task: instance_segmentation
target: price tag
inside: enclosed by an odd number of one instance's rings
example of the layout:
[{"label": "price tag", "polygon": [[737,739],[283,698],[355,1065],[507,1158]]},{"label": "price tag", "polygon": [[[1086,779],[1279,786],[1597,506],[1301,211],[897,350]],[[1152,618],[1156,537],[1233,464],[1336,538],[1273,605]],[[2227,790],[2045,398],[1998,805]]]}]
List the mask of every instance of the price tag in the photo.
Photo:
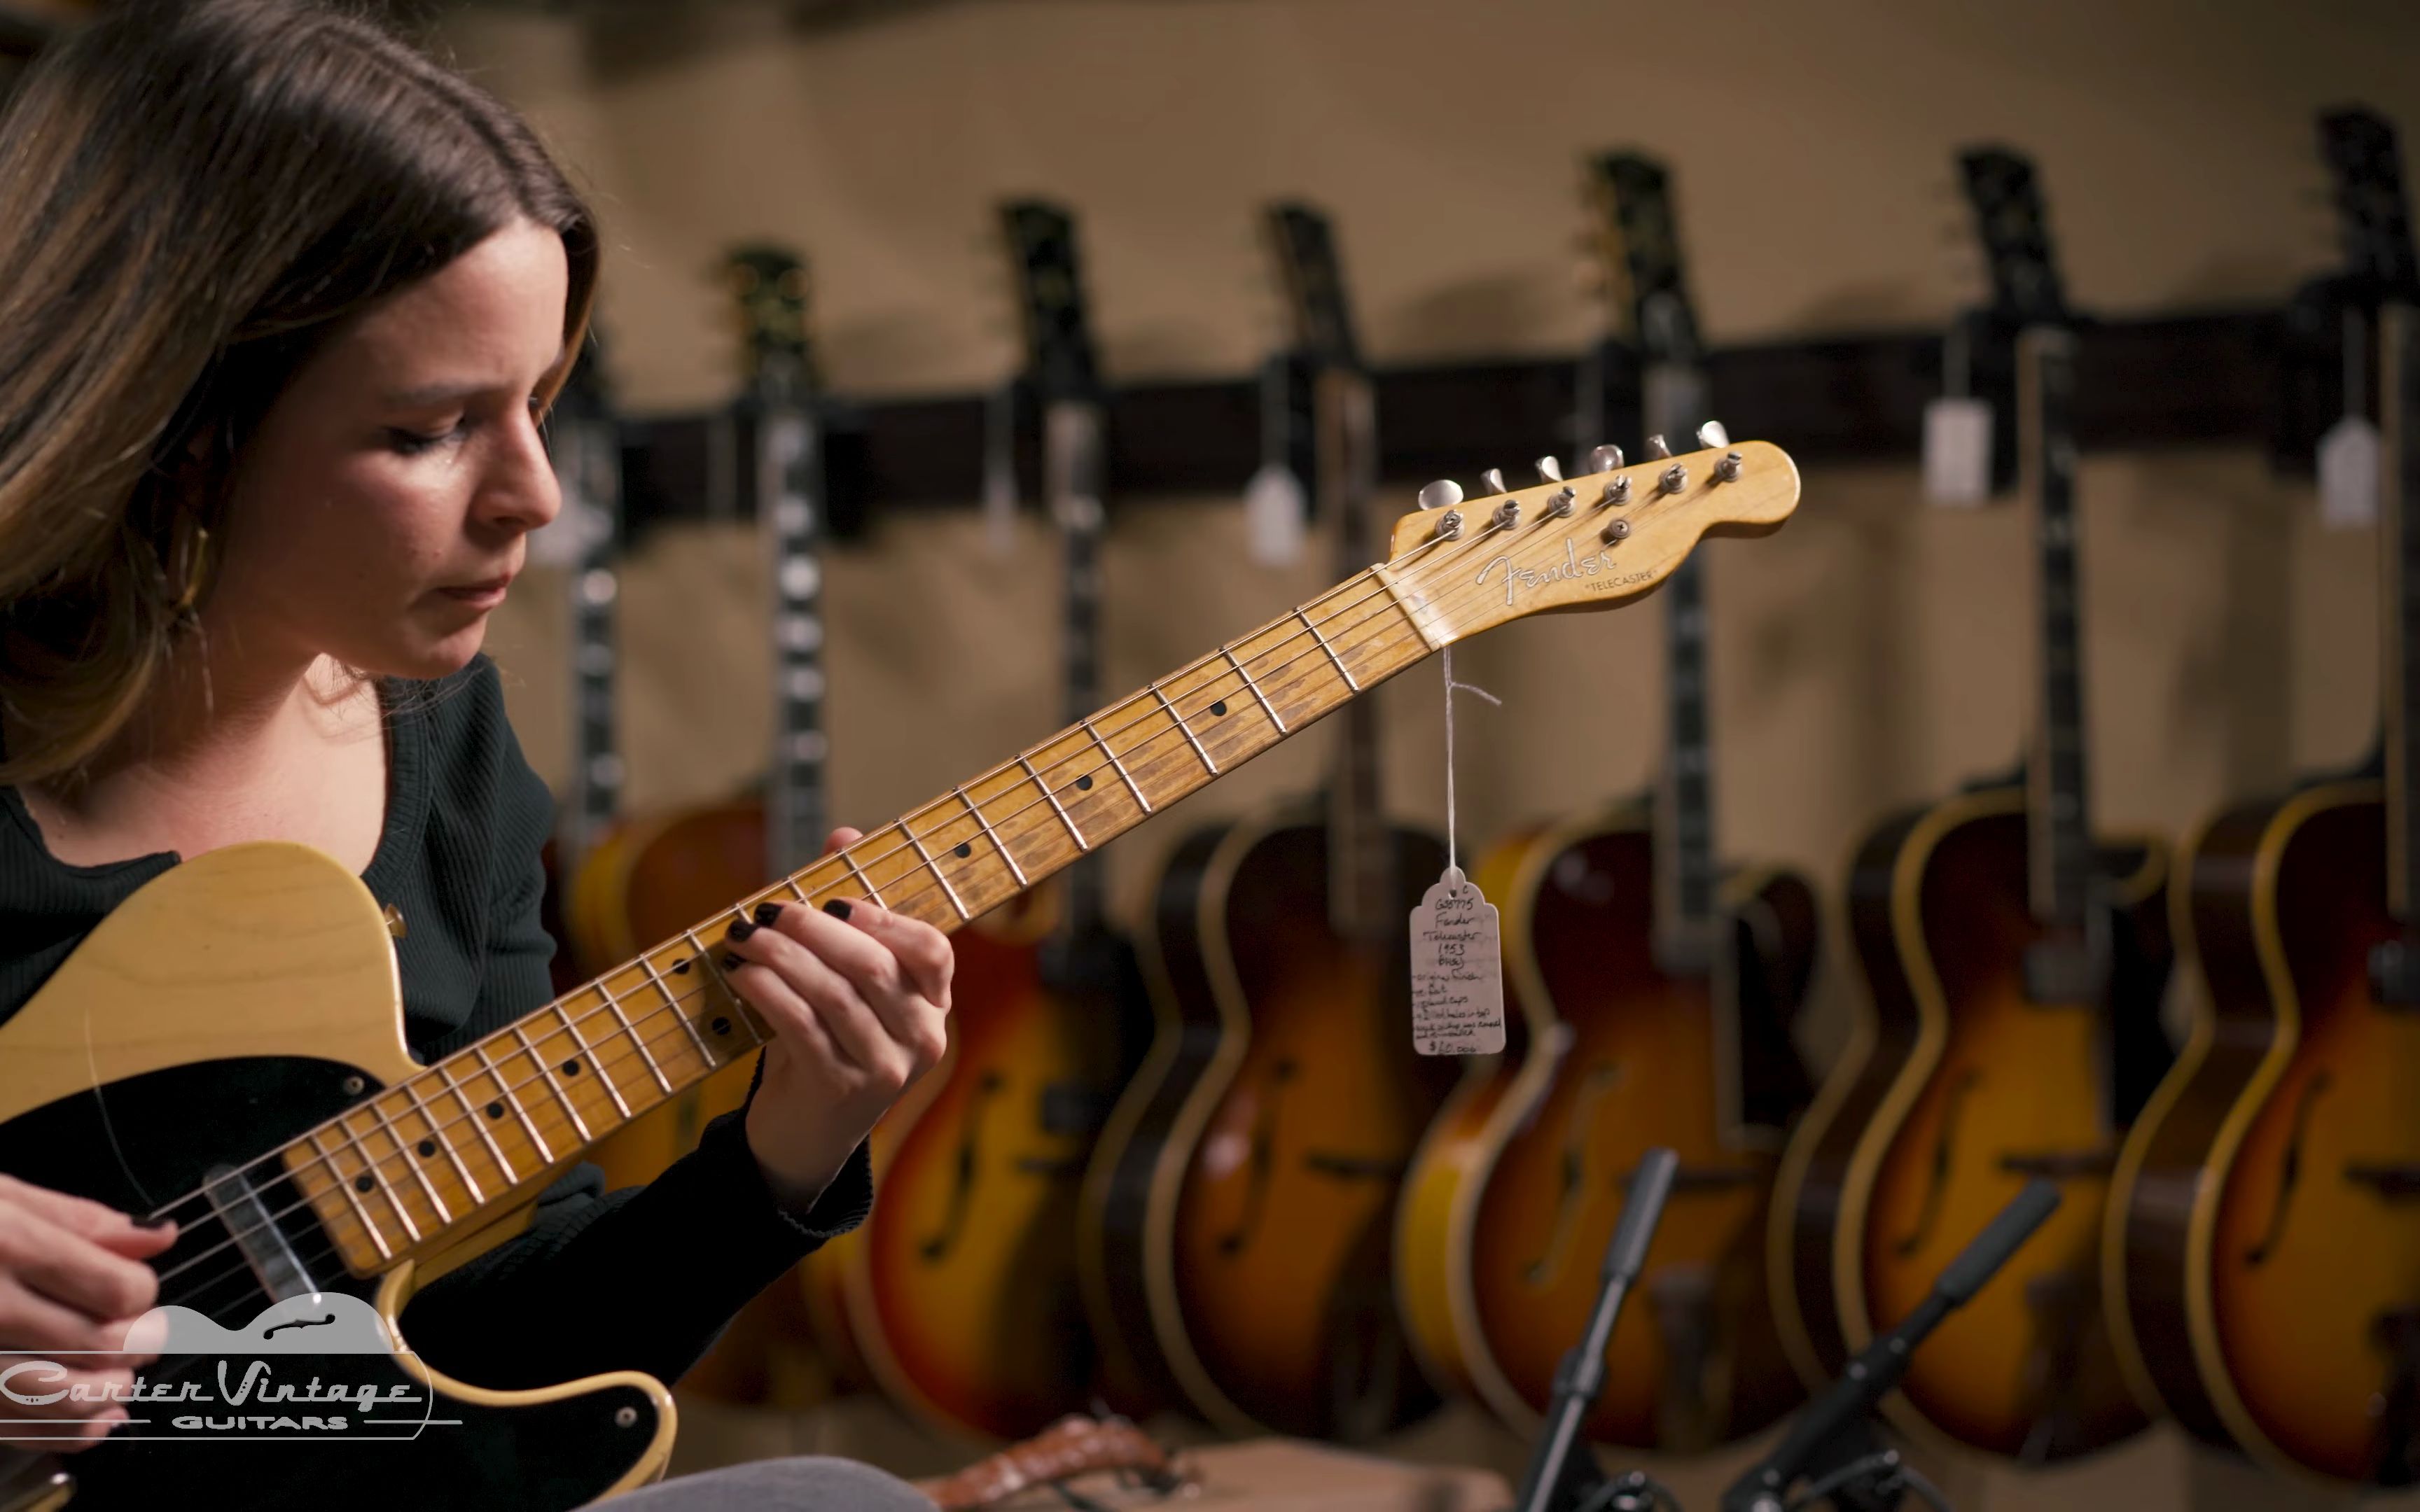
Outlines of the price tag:
[{"label": "price tag", "polygon": [[1505,1039],[1498,912],[1457,867],[1450,865],[1410,915],[1412,1021],[1415,1049],[1423,1056],[1496,1054],[1504,1050]]},{"label": "price tag", "polygon": [[1992,438],[1992,409],[1986,401],[1970,397],[1943,397],[1929,403],[1925,412],[1922,449],[1924,489],[1928,501],[1943,507],[1973,508],[1980,506],[1989,499]]},{"label": "price tag", "polygon": [[2319,444],[2316,460],[2323,527],[2334,530],[2362,529],[2376,525],[2380,502],[2381,447],[2379,428],[2363,415],[2346,415],[2328,429]]},{"label": "price tag", "polygon": [[1246,487],[1246,517],[1249,554],[1257,564],[1278,568],[1292,565],[1300,558],[1305,537],[1306,501],[1301,484],[1290,467],[1274,463],[1260,468]]}]

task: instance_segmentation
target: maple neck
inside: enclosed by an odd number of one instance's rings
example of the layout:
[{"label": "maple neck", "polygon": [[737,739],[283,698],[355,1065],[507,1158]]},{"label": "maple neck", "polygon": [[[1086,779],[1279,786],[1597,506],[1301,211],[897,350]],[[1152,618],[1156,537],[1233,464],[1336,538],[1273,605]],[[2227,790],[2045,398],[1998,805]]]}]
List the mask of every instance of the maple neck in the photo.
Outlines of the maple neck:
[{"label": "maple neck", "polygon": [[1319,597],[1103,709],[830,856],[816,860],[521,1020],[393,1087],[280,1152],[349,1263],[361,1274],[441,1251],[512,1210],[587,1148],[767,1041],[771,1032],[724,984],[715,961],[726,930],[766,902],[818,907],[830,899],[866,899],[949,932],[1083,858],[1130,828],[1427,656],[1433,648],[1410,601],[1382,569],[1365,569]]},{"label": "maple neck", "polygon": [[2413,922],[2413,900],[2420,895],[2420,795],[2415,795],[2412,740],[2420,713],[2420,307],[2392,302],[2381,309],[2380,321],[2381,413],[2384,427],[2381,475],[2381,632],[2382,717],[2385,749],[2389,909],[2396,920],[2409,929]]},{"label": "maple neck", "polygon": [[829,750],[822,715],[826,687],[822,660],[824,639],[821,563],[818,550],[824,504],[822,429],[810,399],[768,385],[755,401],[757,496],[771,576],[775,719],[767,789],[768,857],[774,872],[792,872],[820,852],[829,830],[826,776]]},{"label": "maple neck", "polygon": [[615,740],[614,692],[616,682],[614,621],[618,586],[614,559],[621,479],[618,430],[602,407],[583,404],[558,409],[549,432],[554,465],[565,499],[565,514],[580,543],[568,595],[573,674],[573,759],[567,800],[561,806],[556,829],[556,873],[569,877],[613,821],[619,810],[623,769]]},{"label": "maple neck", "polygon": [[2024,493],[2033,507],[2038,569],[2039,645],[2037,707],[2031,757],[2028,762],[2029,891],[2032,913],[2044,925],[2073,932],[2085,926],[2092,865],[2085,730],[2077,527],[2074,510],[2075,447],[2072,425],[2075,341],[2071,331],[2036,325],[2019,335],[2017,416]]},{"label": "maple neck", "polygon": [[[1357,699],[1347,705],[1332,753],[1327,794],[1330,923],[1343,939],[1367,939],[1384,932],[1391,896],[1392,851],[1380,786],[1378,725],[1374,702]],[[1370,515],[1377,473],[1374,394],[1367,376],[1352,366],[1329,365],[1319,370],[1314,386],[1315,471],[1322,508],[1338,521],[1338,573],[1346,576],[1375,556]]]},{"label": "maple neck", "polygon": [[[1714,851],[1708,677],[1706,589],[1700,562],[1694,557],[1678,567],[1665,584],[1667,721],[1664,758],[1658,779],[1653,851],[1658,873],[1654,903],[1659,958],[1668,972],[1699,974],[1712,969],[1716,910],[1717,867]],[[1652,363],[1642,376],[1643,409],[1647,433],[1670,438],[1689,436],[1702,421],[1703,376],[1693,364]]]},{"label": "maple neck", "polygon": [[[1088,400],[1052,400],[1045,409],[1046,502],[1061,532],[1064,555],[1063,667],[1063,717],[1078,721],[1100,699],[1101,536],[1105,516],[1103,417],[1100,406]],[[1078,936],[1100,929],[1106,907],[1103,870],[1097,859],[1086,856],[1070,867],[1063,884],[1063,929]]]}]

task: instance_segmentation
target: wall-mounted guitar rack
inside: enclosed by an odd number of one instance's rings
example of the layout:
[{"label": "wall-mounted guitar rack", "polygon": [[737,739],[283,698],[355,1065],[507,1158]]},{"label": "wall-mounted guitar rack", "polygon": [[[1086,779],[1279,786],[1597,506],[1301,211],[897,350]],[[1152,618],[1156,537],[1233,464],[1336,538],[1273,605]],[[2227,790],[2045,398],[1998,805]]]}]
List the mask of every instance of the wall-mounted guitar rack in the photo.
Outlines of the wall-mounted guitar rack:
[{"label": "wall-mounted guitar rack", "polygon": [[[2228,442],[2263,444],[2281,470],[2307,470],[2318,435],[2341,412],[2343,310],[2364,303],[2335,280],[2317,280],[2285,307],[2090,322],[2080,330],[2078,421],[2087,450],[2124,450]],[[1916,460],[1926,404],[1942,393],[1942,334],[1930,331],[1719,347],[1708,359],[1711,407],[1734,435],[1781,440],[1804,463]],[[1636,446],[1638,437],[1573,437],[1577,361],[1534,358],[1379,369],[1375,375],[1385,479],[1403,484],[1518,467],[1548,450],[1565,455],[1603,439]],[[830,525],[844,539],[862,532],[872,516],[893,509],[970,506],[983,495],[986,396],[967,395],[833,404],[828,415]],[[1263,460],[1263,378],[1140,384],[1114,390],[1109,400],[1109,477],[1116,499],[1239,491]],[[625,422],[626,519],[633,533],[662,520],[711,517],[706,484],[714,417],[688,415]],[[2004,408],[2007,363],[1988,319],[1977,320],[1973,391]],[[1015,402],[1018,498],[1039,498],[1039,445],[1030,400]],[[1607,413],[1635,412],[1635,378],[1608,363]],[[737,516],[752,513],[745,478],[720,507]]]}]

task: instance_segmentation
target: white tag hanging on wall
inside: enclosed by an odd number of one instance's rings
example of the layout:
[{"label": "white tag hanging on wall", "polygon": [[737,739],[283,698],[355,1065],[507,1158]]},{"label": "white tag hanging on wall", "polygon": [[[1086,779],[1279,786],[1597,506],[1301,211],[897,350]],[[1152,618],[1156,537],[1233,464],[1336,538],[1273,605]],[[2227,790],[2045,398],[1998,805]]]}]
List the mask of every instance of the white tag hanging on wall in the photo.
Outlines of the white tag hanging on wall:
[{"label": "white tag hanging on wall", "polygon": [[2373,527],[2378,519],[2382,446],[2378,427],[2365,416],[2349,413],[2329,428],[2318,445],[2316,457],[2322,525],[2334,531]]},{"label": "white tag hanging on wall", "polygon": [[1989,499],[1993,415],[1988,402],[1969,396],[1945,396],[1931,401],[1925,409],[1922,446],[1923,480],[1926,501],[1940,507],[1973,508],[1981,506]]},{"label": "white tag hanging on wall", "polygon": [[1427,891],[1410,919],[1410,984],[1414,1048],[1422,1056],[1461,1056],[1499,1054],[1506,1044],[1498,910],[1452,865]]},{"label": "white tag hanging on wall", "polygon": [[1245,503],[1249,555],[1256,564],[1270,567],[1288,567],[1301,559],[1306,532],[1307,500],[1299,480],[1290,467],[1273,462],[1259,469],[1247,485]]}]

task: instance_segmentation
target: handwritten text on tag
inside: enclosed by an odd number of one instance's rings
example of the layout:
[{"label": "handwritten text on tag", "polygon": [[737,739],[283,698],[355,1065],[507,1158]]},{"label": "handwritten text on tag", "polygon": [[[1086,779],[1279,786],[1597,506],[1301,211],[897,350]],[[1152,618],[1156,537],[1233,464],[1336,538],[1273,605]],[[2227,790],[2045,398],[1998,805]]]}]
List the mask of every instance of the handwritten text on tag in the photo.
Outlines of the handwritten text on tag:
[{"label": "handwritten text on tag", "polygon": [[1450,866],[1412,912],[1410,920],[1411,990],[1414,1046],[1420,1055],[1483,1055],[1502,1052],[1505,1041],[1498,911],[1457,868]]}]

